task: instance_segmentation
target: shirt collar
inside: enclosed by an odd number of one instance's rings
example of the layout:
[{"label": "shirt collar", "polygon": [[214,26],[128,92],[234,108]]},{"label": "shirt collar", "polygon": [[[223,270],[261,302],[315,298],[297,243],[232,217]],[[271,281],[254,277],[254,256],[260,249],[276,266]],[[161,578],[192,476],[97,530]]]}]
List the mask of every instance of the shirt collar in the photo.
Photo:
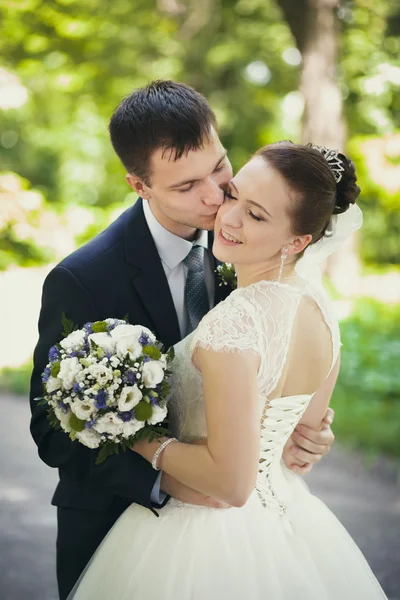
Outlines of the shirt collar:
[{"label": "shirt collar", "polygon": [[161,260],[168,268],[172,270],[176,267],[186,258],[193,246],[198,245],[203,246],[207,251],[208,247],[208,232],[205,230],[200,230],[197,239],[193,241],[188,241],[176,235],[169,231],[161,225],[152,212],[148,201],[143,200],[143,209],[145,218]]}]

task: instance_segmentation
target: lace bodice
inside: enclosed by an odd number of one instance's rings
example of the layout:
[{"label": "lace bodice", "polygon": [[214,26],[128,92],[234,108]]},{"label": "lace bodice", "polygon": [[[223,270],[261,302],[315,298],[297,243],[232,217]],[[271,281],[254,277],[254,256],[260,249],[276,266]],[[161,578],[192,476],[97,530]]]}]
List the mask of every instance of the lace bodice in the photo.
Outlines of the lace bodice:
[{"label": "lace bodice", "polygon": [[204,317],[195,331],[175,346],[175,357],[172,369],[172,397],[170,403],[171,424],[175,436],[182,441],[190,442],[195,439],[207,437],[207,431],[201,375],[192,362],[193,352],[198,345],[215,351],[238,352],[249,350],[256,352],[260,358],[258,378],[260,417],[260,466],[257,484],[257,490],[263,504],[282,513],[286,505],[277,492],[274,480],[282,480],[282,469],[281,456],[284,445],[299,421],[312,398],[312,394],[302,394],[268,400],[269,395],[276,390],[286,362],[294,322],[301,298],[305,295],[311,297],[319,308],[332,336],[332,368],[336,361],[340,345],[339,328],[330,302],[322,288],[314,288],[304,282],[296,286],[275,282],[262,281],[247,287],[236,290],[225,300],[219,304]]}]

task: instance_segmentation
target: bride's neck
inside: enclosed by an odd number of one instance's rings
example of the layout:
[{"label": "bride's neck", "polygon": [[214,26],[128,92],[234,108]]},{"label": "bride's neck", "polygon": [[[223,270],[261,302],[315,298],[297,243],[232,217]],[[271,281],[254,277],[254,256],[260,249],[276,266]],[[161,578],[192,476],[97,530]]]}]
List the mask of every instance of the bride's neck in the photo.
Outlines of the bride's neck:
[{"label": "bride's neck", "polygon": [[[263,266],[243,265],[235,265],[237,275],[238,287],[245,287],[263,280],[275,281],[279,281],[280,265]],[[295,261],[285,264],[282,270],[281,282],[286,280],[296,278]]]}]

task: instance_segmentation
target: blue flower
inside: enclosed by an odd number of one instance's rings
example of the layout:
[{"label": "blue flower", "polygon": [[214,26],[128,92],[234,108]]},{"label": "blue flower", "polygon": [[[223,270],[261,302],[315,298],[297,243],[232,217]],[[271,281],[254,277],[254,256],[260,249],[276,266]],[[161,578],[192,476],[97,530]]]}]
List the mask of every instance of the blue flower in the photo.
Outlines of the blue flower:
[{"label": "blue flower", "polygon": [[139,341],[142,346],[145,346],[149,344],[149,339],[148,335],[143,332],[142,331],[141,337],[140,335]]},{"label": "blue flower", "polygon": [[151,404],[158,404],[159,398],[155,397],[156,396],[149,395],[149,397]]},{"label": "blue flower", "polygon": [[124,383],[131,385],[134,385],[136,382],[137,378],[137,374],[136,372],[132,370],[128,370],[125,374],[123,378]]},{"label": "blue flower", "polygon": [[85,322],[84,329],[90,334],[94,333],[93,332],[92,328],[93,322],[87,322],[86,324]]},{"label": "blue flower", "polygon": [[95,424],[96,424],[96,420],[94,419],[90,419],[90,420],[85,422],[85,428],[90,429],[92,429]]},{"label": "blue flower", "polygon": [[96,394],[95,399],[96,400],[95,405],[97,409],[106,409],[107,406],[106,401],[107,403],[107,398],[108,396],[106,391],[102,389]]},{"label": "blue flower", "polygon": [[121,419],[122,420],[125,422],[129,421],[134,418],[134,412],[132,409],[131,411],[127,411],[119,412],[118,415]]},{"label": "blue flower", "polygon": [[118,319],[114,319],[109,323],[107,325],[107,332],[110,333],[118,324],[119,326],[119,321]]},{"label": "blue flower", "polygon": [[49,360],[52,362],[58,361],[60,357],[60,354],[56,346],[55,345],[51,347],[49,351]]},{"label": "blue flower", "polygon": [[82,391],[81,390],[79,383],[75,382],[72,389],[73,393],[78,394]]},{"label": "blue flower", "polygon": [[50,372],[50,367],[46,367],[42,375],[42,382],[45,383],[47,382],[49,378],[51,373]]},{"label": "blue flower", "polygon": [[61,400],[58,404],[58,406],[62,411],[62,412],[66,414],[68,412],[69,408],[68,404],[64,404]]}]

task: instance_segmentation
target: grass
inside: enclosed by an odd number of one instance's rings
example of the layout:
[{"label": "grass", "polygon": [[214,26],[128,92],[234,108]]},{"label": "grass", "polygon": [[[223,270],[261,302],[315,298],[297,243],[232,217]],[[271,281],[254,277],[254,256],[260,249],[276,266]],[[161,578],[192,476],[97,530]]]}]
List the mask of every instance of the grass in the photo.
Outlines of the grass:
[{"label": "grass", "polygon": [[11,393],[17,395],[29,395],[30,378],[32,370],[32,363],[29,362],[17,368],[5,368],[0,371],[0,391],[4,393]]}]

